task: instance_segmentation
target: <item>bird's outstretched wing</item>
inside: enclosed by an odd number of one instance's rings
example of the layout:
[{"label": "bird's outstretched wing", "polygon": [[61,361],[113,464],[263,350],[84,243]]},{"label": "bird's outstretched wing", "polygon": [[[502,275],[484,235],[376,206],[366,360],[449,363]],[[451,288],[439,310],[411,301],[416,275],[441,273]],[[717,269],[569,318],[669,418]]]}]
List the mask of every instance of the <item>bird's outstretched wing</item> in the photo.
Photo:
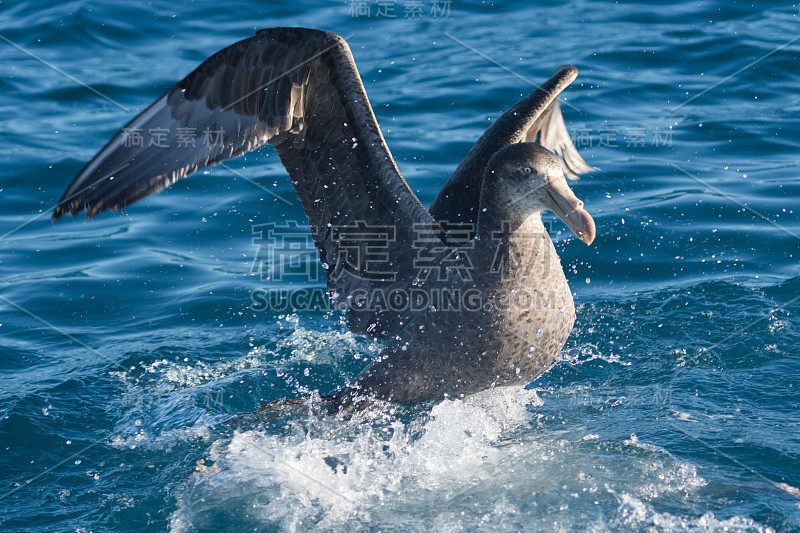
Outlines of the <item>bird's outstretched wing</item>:
[{"label": "bird's outstretched wing", "polygon": [[575,180],[579,174],[594,170],[580,155],[571,140],[558,101],[558,96],[577,76],[578,70],[569,64],[557,69],[549,79],[499,117],[479,139],[436,197],[430,208],[431,215],[439,221],[474,225],[477,221],[480,192],[485,167],[492,155],[504,147],[520,142],[537,142],[559,155],[563,161],[565,174]]},{"label": "bird's outstretched wing", "polygon": [[[300,28],[274,28],[261,31],[214,54],[120,131],[87,165],[68,188],[54,212],[53,219],[86,210],[89,218],[107,209],[116,210],[164,188],[202,168],[242,154],[268,142],[274,146],[287,170],[312,227],[312,232],[336,304],[347,304],[355,291],[408,285],[414,276],[414,246],[420,231],[446,237],[399,173],[378,126],[346,41],[334,33]],[[364,313],[365,320],[354,320],[353,331],[365,330],[378,315]]]}]

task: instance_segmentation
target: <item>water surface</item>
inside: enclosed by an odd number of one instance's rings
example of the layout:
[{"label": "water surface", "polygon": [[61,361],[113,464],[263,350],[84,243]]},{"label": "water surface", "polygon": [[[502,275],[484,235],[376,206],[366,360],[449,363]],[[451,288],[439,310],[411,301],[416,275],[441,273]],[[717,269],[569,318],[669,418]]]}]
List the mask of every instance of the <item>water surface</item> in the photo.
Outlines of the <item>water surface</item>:
[{"label": "water surface", "polygon": [[[120,6],[96,1],[0,3],[0,307],[0,529],[11,531],[307,531],[472,531],[695,531],[788,531],[800,529],[800,364],[798,324],[800,228],[797,156],[800,135],[798,7],[786,3],[678,2],[669,6],[587,1],[451,2],[448,14],[424,0],[420,17],[405,17],[409,2],[396,2],[393,19],[369,1],[370,14],[357,16],[355,2],[130,2]],[[293,289],[254,273],[254,225],[306,221],[287,176],[270,146],[190,178],[119,213],[50,223],[50,212],[69,182],[110,136],[207,56],[263,27],[304,26],[331,30],[347,37],[385,137],[404,175],[426,206],[487,125],[562,63],[575,64],[581,76],[562,96],[565,119],[586,160],[601,169],[573,185],[599,226],[594,246],[582,246],[557,219],[552,230],[578,306],[576,327],[555,367],[524,390],[503,390],[346,421],[300,416],[230,428],[223,420],[274,399],[332,390],[359,371],[381,345],[349,333],[335,312],[300,310],[252,311],[251,294],[258,289]]]}]

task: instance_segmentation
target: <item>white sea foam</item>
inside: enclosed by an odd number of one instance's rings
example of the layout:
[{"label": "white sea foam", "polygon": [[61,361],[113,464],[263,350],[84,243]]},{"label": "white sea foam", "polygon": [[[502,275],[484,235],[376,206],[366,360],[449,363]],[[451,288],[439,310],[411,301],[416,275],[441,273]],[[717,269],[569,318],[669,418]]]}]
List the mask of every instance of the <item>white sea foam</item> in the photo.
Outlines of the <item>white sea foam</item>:
[{"label": "white sea foam", "polygon": [[557,357],[557,361],[565,363],[571,366],[575,366],[596,360],[600,360],[609,363],[617,363],[628,367],[632,363],[622,360],[618,354],[610,353],[605,353],[594,344],[587,343],[580,346],[571,346],[561,351]]},{"label": "white sea foam", "polygon": [[[177,508],[170,517],[171,531],[182,532],[232,529],[294,531],[571,531],[653,530],[658,531],[770,531],[746,517],[720,519],[710,512],[699,516],[692,505],[683,507],[677,502],[700,499],[707,484],[693,465],[634,435],[621,441],[593,428],[592,432],[563,430],[542,418],[544,404],[535,390],[499,388],[461,400],[446,400],[431,408],[401,409],[343,419],[293,415],[277,424],[258,423],[231,433],[216,431],[211,420],[201,417],[193,425],[156,429],[156,424],[135,425],[143,409],[129,408],[120,423],[121,432],[111,443],[120,448],[166,449],[178,442],[193,442],[209,448],[194,473],[176,493]],[[179,360],[157,360],[124,379],[130,395],[142,394],[168,398],[155,409],[165,418],[186,419],[169,414],[180,406],[181,396],[269,367],[297,363],[337,366],[346,357],[361,357],[380,347],[338,330],[322,332],[304,328],[294,317],[285,317],[291,330],[274,345],[255,347],[240,358],[204,363]],[[616,355],[605,355],[593,345],[585,345],[563,353],[559,360],[573,366],[596,360],[625,365]]]},{"label": "white sea foam", "polygon": [[455,531],[483,529],[501,531],[637,530],[680,531],[695,530],[766,531],[748,518],[716,519],[711,512],[701,516],[671,514],[657,506],[661,498],[683,499],[700,491],[707,485],[692,465],[679,460],[658,446],[641,442],[634,436],[623,442],[603,440],[599,435],[569,439],[556,432],[539,428],[535,411],[542,403],[535,390],[509,388],[492,390],[463,400],[445,401],[433,407],[428,415],[309,419],[291,418],[279,432],[262,428],[239,431],[212,444],[205,463],[178,494],[178,507],[171,517],[172,531],[212,530],[234,523],[242,529],[293,531]]}]

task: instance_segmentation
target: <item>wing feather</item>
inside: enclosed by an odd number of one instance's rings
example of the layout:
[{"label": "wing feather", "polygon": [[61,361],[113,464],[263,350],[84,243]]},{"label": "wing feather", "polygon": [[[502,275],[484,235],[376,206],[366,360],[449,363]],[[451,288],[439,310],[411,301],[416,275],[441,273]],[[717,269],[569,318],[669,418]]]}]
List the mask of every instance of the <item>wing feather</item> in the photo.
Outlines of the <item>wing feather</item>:
[{"label": "wing feather", "polygon": [[[91,160],[68,188],[54,212],[53,219],[86,210],[89,218],[107,209],[118,210],[202,168],[242,154],[267,142],[274,146],[290,176],[311,225],[315,242],[328,275],[328,286],[337,303],[346,304],[356,289],[372,290],[392,286],[408,286],[416,275],[413,264],[416,229],[422,226],[442,232],[400,174],[382,136],[349,49],[343,38],[328,32],[298,28],[272,28],[215,53],[124,128]],[[391,228],[384,264],[375,265],[361,242],[342,240],[343,228]],[[353,330],[363,330],[378,321],[388,325],[397,314],[364,313],[353,319]],[[191,131],[198,136],[193,146],[181,141],[180,135]],[[148,135],[159,130],[163,147],[154,145]],[[144,133],[144,143],[131,142],[133,132]]]},{"label": "wing feather", "polygon": [[576,179],[578,174],[594,170],[581,157],[571,140],[558,103],[558,96],[577,76],[577,69],[569,64],[558,68],[548,80],[498,118],[479,139],[433,201],[429,212],[436,219],[443,222],[473,224],[477,223],[480,190],[486,165],[491,157],[502,148],[518,142],[538,142],[559,155],[564,163],[564,170],[568,177]]}]

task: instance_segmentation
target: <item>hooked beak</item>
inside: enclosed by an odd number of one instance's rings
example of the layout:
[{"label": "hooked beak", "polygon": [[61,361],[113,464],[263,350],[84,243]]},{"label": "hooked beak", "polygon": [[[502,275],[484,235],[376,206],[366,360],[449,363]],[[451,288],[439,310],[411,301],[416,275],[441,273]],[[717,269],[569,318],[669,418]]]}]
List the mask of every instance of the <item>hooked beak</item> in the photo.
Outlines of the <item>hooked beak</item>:
[{"label": "hooked beak", "polygon": [[573,232],[578,238],[588,245],[592,243],[596,234],[595,224],[591,216],[583,208],[583,202],[577,198],[568,185],[564,177],[562,176],[556,178],[552,178],[545,188],[550,201],[547,208],[559,217]]}]

